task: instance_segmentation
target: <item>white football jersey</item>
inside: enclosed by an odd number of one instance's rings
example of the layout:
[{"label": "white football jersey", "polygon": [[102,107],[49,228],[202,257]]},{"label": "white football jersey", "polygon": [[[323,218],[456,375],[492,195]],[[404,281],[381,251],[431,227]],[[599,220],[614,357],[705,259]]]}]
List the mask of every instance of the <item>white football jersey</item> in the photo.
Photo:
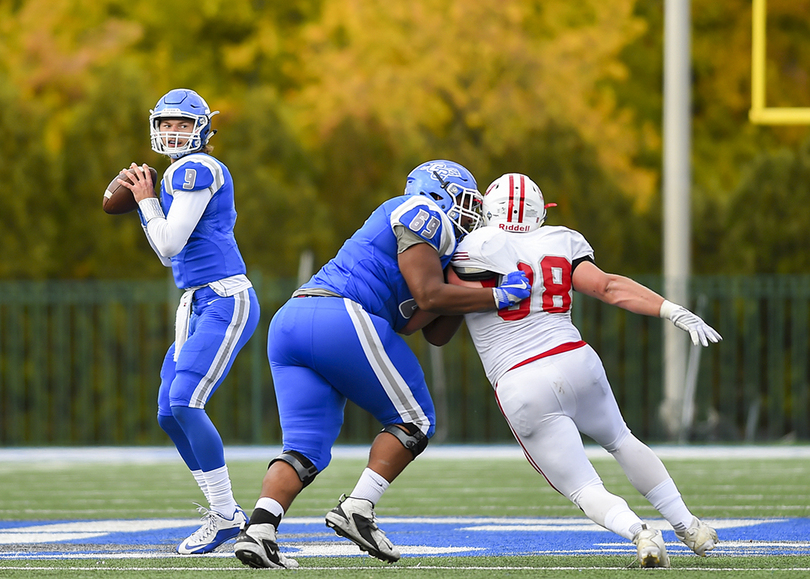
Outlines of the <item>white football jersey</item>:
[{"label": "white football jersey", "polygon": [[[543,226],[530,233],[509,233],[490,226],[481,228],[466,236],[460,243],[451,263],[457,271],[490,271],[502,275],[518,269],[523,270],[532,285],[531,296],[512,307],[495,311],[466,314],[465,320],[489,380],[494,385],[505,372],[517,365],[562,345],[581,341],[581,336],[571,319],[572,291],[572,263],[582,258],[593,257],[593,249],[579,232],[560,226]],[[500,276],[496,276],[493,282],[500,283]],[[495,285],[492,281],[483,285]]]}]

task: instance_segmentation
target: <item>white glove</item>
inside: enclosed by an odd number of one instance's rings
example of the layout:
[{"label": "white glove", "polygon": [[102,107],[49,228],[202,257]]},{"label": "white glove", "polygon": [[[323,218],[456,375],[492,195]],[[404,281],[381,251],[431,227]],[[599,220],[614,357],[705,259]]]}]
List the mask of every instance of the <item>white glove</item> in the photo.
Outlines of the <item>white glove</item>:
[{"label": "white glove", "polygon": [[665,299],[660,308],[659,317],[669,319],[677,327],[685,331],[689,332],[693,344],[707,346],[709,341],[716,343],[723,340],[719,333],[703,321],[700,317],[683,307]]}]

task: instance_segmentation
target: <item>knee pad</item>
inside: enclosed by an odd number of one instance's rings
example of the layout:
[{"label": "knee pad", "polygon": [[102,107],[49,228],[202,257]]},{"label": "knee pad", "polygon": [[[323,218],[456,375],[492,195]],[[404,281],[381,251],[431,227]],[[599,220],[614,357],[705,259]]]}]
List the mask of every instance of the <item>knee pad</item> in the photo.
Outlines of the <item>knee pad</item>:
[{"label": "knee pad", "polygon": [[167,415],[157,414],[157,421],[162,430],[168,433],[168,432],[178,430],[182,431],[177,421],[173,415]]},{"label": "knee pad", "polygon": [[268,469],[275,461],[281,461],[285,462],[294,468],[299,478],[305,487],[309,485],[315,478],[319,472],[312,462],[302,454],[296,451],[287,451],[285,450],[268,464]]},{"label": "knee pad", "polygon": [[405,423],[403,424],[394,424],[386,426],[381,432],[386,432],[395,436],[406,449],[410,450],[415,458],[424,451],[429,441],[428,437],[413,423]]},{"label": "knee pad", "polygon": [[613,441],[607,444],[603,445],[603,447],[608,453],[612,455],[621,450],[626,443],[640,442],[631,432],[626,426],[617,436]]}]

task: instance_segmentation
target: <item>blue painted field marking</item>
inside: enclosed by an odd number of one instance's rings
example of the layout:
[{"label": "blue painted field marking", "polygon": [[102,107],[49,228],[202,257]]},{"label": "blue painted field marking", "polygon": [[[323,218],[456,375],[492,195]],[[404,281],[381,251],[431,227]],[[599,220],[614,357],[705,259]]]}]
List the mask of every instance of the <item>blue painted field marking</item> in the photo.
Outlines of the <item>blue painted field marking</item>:
[{"label": "blue painted field marking", "polygon": [[[549,518],[381,517],[378,522],[405,557],[450,556],[560,555],[634,555],[633,545],[583,518]],[[60,558],[139,558],[180,556],[173,553],[175,545],[198,527],[198,521],[185,519],[152,519],[143,520],[68,521],[42,522],[0,521],[0,560]],[[810,519],[799,518],[707,519],[718,531],[721,541],[713,553],[728,556],[810,555]],[[283,551],[297,557],[366,556],[347,540],[339,538],[324,525],[322,517],[302,518],[291,517],[282,522],[279,539]],[[650,526],[662,529],[670,552],[674,556],[692,556],[664,521],[652,520]],[[211,556],[232,557],[232,543],[227,543]]]}]

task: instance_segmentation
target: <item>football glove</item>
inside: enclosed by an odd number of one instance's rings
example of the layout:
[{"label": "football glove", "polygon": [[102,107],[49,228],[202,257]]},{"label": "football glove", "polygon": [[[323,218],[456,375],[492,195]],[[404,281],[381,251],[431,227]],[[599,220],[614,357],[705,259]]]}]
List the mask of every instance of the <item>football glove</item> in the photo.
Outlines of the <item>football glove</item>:
[{"label": "football glove", "polygon": [[681,306],[665,300],[660,307],[659,316],[670,320],[677,327],[689,333],[694,345],[699,345],[708,346],[708,342],[716,343],[722,340],[720,334],[695,314]]},{"label": "football glove", "polygon": [[513,306],[529,296],[531,292],[531,284],[523,271],[513,271],[508,274],[500,286],[493,288],[493,293],[497,309],[501,309]]}]

